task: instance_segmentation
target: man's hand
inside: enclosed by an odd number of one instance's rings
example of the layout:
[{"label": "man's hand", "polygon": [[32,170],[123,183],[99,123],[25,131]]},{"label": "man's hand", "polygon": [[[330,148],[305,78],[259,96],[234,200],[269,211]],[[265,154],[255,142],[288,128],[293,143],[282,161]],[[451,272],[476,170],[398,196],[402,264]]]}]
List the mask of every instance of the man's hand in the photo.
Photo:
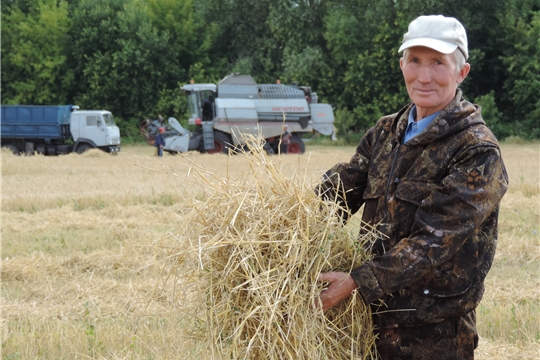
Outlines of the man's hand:
[{"label": "man's hand", "polygon": [[328,272],[326,273],[321,273],[318,278],[318,282],[328,282],[328,288],[322,291],[320,295],[320,302],[316,305],[322,308],[323,312],[324,312],[337,305],[342,301],[351,295],[351,294],[357,287],[356,283],[350,274],[342,272]]}]

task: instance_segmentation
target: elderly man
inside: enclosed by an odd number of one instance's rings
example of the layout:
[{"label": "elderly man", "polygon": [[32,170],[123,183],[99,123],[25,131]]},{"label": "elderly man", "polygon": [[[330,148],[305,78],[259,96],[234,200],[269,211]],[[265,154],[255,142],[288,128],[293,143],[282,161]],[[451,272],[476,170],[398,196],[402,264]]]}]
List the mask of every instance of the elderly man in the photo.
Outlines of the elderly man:
[{"label": "elderly man", "polygon": [[319,280],[329,283],[327,289],[320,294],[320,305],[325,312],[357,290],[366,303],[371,305],[377,338],[376,347],[382,359],[473,359],[478,340],[475,322],[475,311],[484,293],[484,279],[491,266],[495,254],[499,205],[509,183],[497,141],[482,119],[480,108],[464,99],[459,85],[469,73],[467,38],[462,24],[457,19],[440,16],[420,16],[410,24],[399,51],[403,53],[400,66],[411,102],[397,113],[382,117],[363,137],[349,163],[340,163],[325,173],[318,191],[325,199],[337,199],[352,215],[364,205],[362,220],[379,230],[381,235],[371,246],[374,258],[350,273],[330,272],[321,274]]}]

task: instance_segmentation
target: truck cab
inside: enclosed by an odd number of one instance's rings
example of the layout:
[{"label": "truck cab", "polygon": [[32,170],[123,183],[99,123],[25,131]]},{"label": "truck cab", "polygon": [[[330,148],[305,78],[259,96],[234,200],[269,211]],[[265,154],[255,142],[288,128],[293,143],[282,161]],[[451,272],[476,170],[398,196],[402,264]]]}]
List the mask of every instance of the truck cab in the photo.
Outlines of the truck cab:
[{"label": "truck cab", "polygon": [[[111,112],[103,110],[84,110],[80,111],[76,109],[71,114],[71,125],[70,129],[73,140],[76,144],[78,143],[93,144],[93,147],[102,148],[112,153],[119,151],[120,137],[120,132],[118,127],[116,126]],[[88,145],[78,145],[85,147]]]}]

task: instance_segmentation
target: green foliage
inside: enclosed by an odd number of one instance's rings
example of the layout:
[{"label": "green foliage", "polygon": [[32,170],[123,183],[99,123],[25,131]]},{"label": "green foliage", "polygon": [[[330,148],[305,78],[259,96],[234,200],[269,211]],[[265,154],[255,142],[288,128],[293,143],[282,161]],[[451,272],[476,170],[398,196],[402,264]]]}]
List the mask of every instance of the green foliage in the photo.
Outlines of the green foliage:
[{"label": "green foliage", "polygon": [[511,134],[510,129],[501,122],[502,116],[497,107],[493,90],[491,92],[485,95],[477,97],[474,101],[474,103],[480,106],[482,110],[482,116],[487,125],[497,138],[505,138]]},{"label": "green foliage", "polygon": [[233,65],[232,70],[233,73],[250,74],[252,74],[256,76],[253,72],[253,61],[252,57],[243,57],[236,60]]},{"label": "green foliage", "polygon": [[513,135],[517,135],[527,139],[540,137],[540,62],[537,60],[540,59],[540,10],[531,14],[531,20],[519,19],[516,24],[515,30],[516,34],[514,38],[513,52],[503,58],[504,63],[507,67],[508,71],[508,75],[504,83],[505,90],[508,92],[508,96],[513,105],[507,112],[513,120]]},{"label": "green foliage", "polygon": [[346,109],[337,109],[335,112],[335,126],[337,133],[337,137],[342,141],[346,143],[353,144],[358,143],[362,136],[364,135],[365,131],[354,131],[357,122],[356,117],[354,113]]},{"label": "green foliage", "polygon": [[22,103],[39,105],[53,103],[63,104],[69,101],[69,92],[73,83],[73,70],[67,67],[65,50],[69,45],[68,32],[72,23],[68,16],[68,2],[61,0],[37,0],[30,6],[30,10],[26,13],[17,7],[13,6],[2,11],[2,102],[10,104]]},{"label": "green foliage", "polygon": [[297,82],[297,83],[305,85],[311,85],[319,83],[320,79],[320,74],[327,72],[327,67],[324,61],[323,49],[311,47],[307,47],[299,53],[289,53],[285,54],[283,64],[283,79]]},{"label": "green foliage", "polygon": [[204,22],[210,26],[215,26],[215,33],[216,37],[209,52],[209,56],[212,62],[210,73],[217,77],[216,82],[235,70],[249,71],[252,76],[260,82],[273,81],[280,76],[278,69],[280,65],[283,45],[272,36],[271,29],[268,23],[272,7],[279,1],[275,0],[237,0],[233,1],[211,0],[198,0],[196,6],[197,10]]},{"label": "green foliage", "polygon": [[[322,82],[321,75],[327,72],[327,57],[325,49],[323,17],[327,10],[324,1],[301,1],[297,2],[287,1],[274,1],[267,21],[271,30],[271,35],[275,43],[279,45],[281,60],[276,70],[279,78],[289,83],[293,81],[319,89]],[[323,92],[319,91],[320,96]]]},{"label": "green foliage", "polygon": [[360,18],[354,14],[341,7],[331,9],[325,19],[326,30],[324,36],[334,64],[339,65],[344,65],[357,54],[358,50],[362,48],[362,39],[365,35],[363,32],[363,27],[360,22]]},{"label": "green foliage", "polygon": [[466,97],[473,98],[482,105],[488,124],[498,136],[540,137],[540,64],[540,0],[512,0],[497,2],[486,0],[458,0],[447,2],[432,0],[317,0],[301,1],[279,0],[15,0],[2,3],[2,103],[64,104],[73,103],[85,108],[109,109],[113,112],[124,136],[138,136],[137,126],[143,118],[160,115],[184,121],[187,113],[186,100],[179,87],[191,80],[197,83],[216,83],[231,72],[249,73],[260,83],[272,83],[279,78],[282,83],[296,82],[312,87],[322,102],[330,103],[335,109],[336,125],[341,135],[354,138],[363,133],[382,115],[396,112],[409,101],[399,67],[398,47],[410,21],[422,14],[442,14],[458,18],[468,31],[471,71],[462,86]]},{"label": "green foliage", "polygon": [[370,49],[362,52],[351,62],[343,80],[345,89],[343,97],[348,96],[354,99],[354,111],[357,116],[356,130],[366,130],[373,125],[377,119],[386,114],[396,112],[408,102],[399,65],[399,57],[397,56],[398,32],[389,24],[379,24],[384,30],[374,36]]},{"label": "green foliage", "polygon": [[200,31],[202,26],[195,15],[191,1],[155,0],[144,2],[128,0],[82,0],[74,14],[75,22],[84,24],[79,29],[73,28],[73,36],[79,39],[73,51],[73,56],[81,66],[78,73],[81,85],[77,97],[78,103],[87,108],[103,107],[114,112],[123,135],[132,136],[137,133],[137,126],[144,117],[155,117],[160,114],[166,117],[173,116],[181,119],[185,113],[185,97],[179,89],[181,85],[188,82],[191,67],[196,61],[203,66],[208,62],[206,54],[213,37]]}]

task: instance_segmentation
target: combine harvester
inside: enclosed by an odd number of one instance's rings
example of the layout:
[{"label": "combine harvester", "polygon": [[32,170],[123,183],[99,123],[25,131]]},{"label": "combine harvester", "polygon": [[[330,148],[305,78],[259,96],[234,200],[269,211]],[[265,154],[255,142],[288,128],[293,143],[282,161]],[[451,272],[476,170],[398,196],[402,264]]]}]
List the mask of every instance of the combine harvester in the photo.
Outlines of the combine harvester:
[{"label": "combine harvester", "polygon": [[[310,87],[275,84],[257,84],[250,75],[231,74],[217,84],[186,84],[181,89],[186,93],[190,112],[188,124],[198,126],[195,131],[189,132],[174,118],[168,118],[170,127],[175,130],[166,132],[164,150],[170,153],[181,153],[193,150],[210,153],[224,153],[243,145],[242,140],[245,135],[261,136],[266,142],[265,149],[269,154],[277,153],[284,125],[287,125],[292,136],[288,148],[288,153],[305,153],[305,145],[301,137],[302,133],[320,134],[333,137],[335,133],[333,124],[334,117],[331,105],[318,103],[316,93],[312,92]],[[141,133],[151,145],[159,127],[153,123],[147,122],[141,128]]]}]

